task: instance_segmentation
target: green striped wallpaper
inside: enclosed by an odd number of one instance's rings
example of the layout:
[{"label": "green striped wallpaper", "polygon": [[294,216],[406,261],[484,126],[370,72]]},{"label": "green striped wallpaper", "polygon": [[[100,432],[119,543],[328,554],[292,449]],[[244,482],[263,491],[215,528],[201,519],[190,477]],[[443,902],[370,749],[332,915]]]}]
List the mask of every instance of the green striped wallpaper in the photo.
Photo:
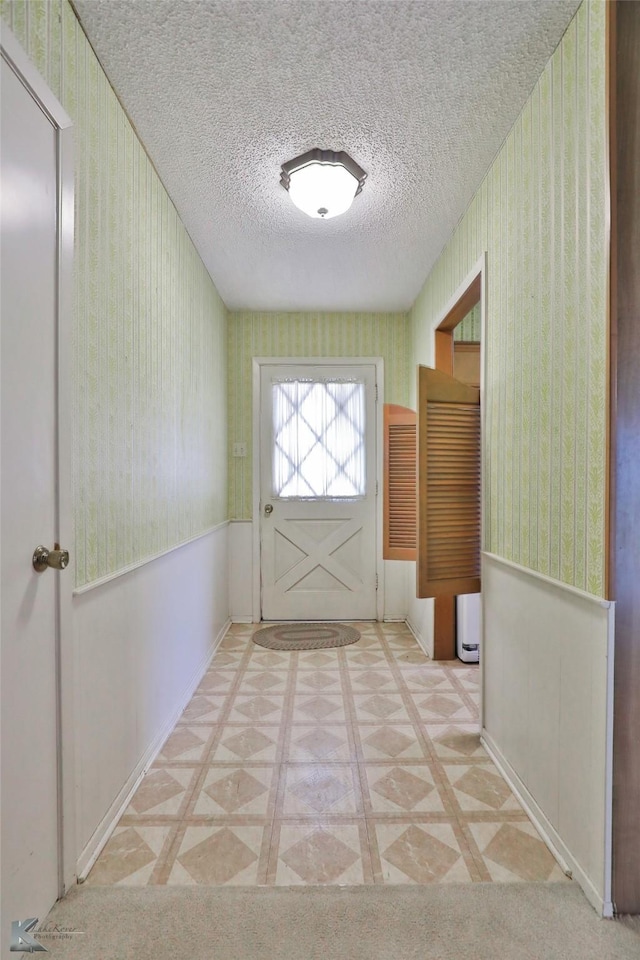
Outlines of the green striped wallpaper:
[{"label": "green striped wallpaper", "polygon": [[[229,517],[248,520],[252,515],[252,357],[382,357],[384,362],[385,401],[406,405],[409,398],[409,325],[407,314],[360,314],[292,313],[286,314],[247,312],[229,313],[228,331],[229,385]],[[247,442],[248,458],[231,457],[233,442]]]},{"label": "green striped wallpaper", "polygon": [[74,121],[76,150],[75,350],[74,496],[77,585],[85,584],[192,537],[226,518],[227,480],[226,399],[226,311],[169,198],[115,96],[67,0],[2,0],[0,13]]},{"label": "green striped wallpaper", "polygon": [[605,527],[608,367],[607,290],[608,251],[607,150],[605,95],[605,4],[599,0],[584,0],[462,220],[426,282],[411,312],[415,362],[431,362],[433,329],[443,308],[485,249],[488,253],[488,309],[486,330],[485,457],[485,549],[601,597],[605,590]]},{"label": "green striped wallpaper", "polygon": [[480,305],[478,302],[469,312],[454,330],[454,341],[477,342],[481,342],[481,316]]}]

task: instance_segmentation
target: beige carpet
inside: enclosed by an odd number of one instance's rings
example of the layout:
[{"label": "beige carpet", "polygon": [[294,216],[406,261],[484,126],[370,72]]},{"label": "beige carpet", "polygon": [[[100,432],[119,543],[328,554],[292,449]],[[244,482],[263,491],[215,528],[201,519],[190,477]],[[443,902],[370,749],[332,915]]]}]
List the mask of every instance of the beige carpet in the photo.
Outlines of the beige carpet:
[{"label": "beige carpet", "polygon": [[54,908],[49,918],[48,928],[73,928],[69,941],[43,937],[41,941],[56,960],[639,960],[640,936],[619,922],[600,920],[575,883],[463,884],[465,885],[270,888],[262,887],[163,887],[129,888],[80,886]]}]

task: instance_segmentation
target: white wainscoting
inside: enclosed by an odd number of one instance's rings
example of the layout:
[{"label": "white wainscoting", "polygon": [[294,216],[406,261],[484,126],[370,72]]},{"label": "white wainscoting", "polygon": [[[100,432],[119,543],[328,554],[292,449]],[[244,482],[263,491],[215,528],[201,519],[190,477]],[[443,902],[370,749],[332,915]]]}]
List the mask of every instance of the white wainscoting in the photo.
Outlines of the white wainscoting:
[{"label": "white wainscoting", "polygon": [[253,525],[251,520],[234,520],[229,523],[229,614],[232,622],[252,622],[253,552]]},{"label": "white wainscoting", "polygon": [[610,860],[612,686],[613,656],[613,604],[589,595],[491,555],[484,554],[482,578],[483,612],[482,662],[483,666],[483,736],[486,746],[534,820],[572,872],[593,906],[604,915],[611,915]]},{"label": "white wainscoting", "polygon": [[406,561],[384,561],[384,619],[391,621],[405,621],[407,614],[407,590]]},{"label": "white wainscoting", "polygon": [[108,837],[122,809],[192,695],[228,625],[228,523],[224,523],[206,534],[126,573],[74,596],[73,614],[76,661],[75,747],[76,751],[78,875],[83,877]]},{"label": "white wainscoting", "polygon": [[[229,522],[229,614],[232,622],[252,622],[253,544],[253,525],[251,520],[235,520]],[[405,620],[407,607],[407,593],[406,562],[386,561],[384,565],[384,620]]]},{"label": "white wainscoting", "polygon": [[429,657],[433,658],[434,636],[434,601],[430,599],[419,599],[415,596],[416,592],[416,564],[412,561],[405,561],[403,564],[405,572],[406,618],[408,625],[425,654]]}]

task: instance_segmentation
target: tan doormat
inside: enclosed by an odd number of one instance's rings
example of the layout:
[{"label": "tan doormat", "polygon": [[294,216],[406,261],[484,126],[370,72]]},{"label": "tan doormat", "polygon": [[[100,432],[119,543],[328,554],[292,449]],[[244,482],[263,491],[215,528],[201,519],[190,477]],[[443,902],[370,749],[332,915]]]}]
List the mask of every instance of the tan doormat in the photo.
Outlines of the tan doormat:
[{"label": "tan doormat", "polygon": [[253,635],[253,639],[256,644],[270,649],[294,651],[338,647],[345,646],[357,642],[361,634],[354,628],[343,623],[334,622],[330,623],[301,622],[297,623],[274,624],[261,629]]}]

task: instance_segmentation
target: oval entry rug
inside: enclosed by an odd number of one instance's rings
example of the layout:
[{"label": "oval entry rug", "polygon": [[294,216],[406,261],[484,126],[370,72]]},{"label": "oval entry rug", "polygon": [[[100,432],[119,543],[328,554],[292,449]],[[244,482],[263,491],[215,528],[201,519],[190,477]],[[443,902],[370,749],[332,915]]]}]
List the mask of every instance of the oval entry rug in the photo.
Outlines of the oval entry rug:
[{"label": "oval entry rug", "polygon": [[359,640],[360,634],[356,629],[343,623],[336,623],[299,622],[293,623],[275,624],[262,628],[253,635],[253,640],[256,644],[271,649],[295,651],[346,646]]}]

